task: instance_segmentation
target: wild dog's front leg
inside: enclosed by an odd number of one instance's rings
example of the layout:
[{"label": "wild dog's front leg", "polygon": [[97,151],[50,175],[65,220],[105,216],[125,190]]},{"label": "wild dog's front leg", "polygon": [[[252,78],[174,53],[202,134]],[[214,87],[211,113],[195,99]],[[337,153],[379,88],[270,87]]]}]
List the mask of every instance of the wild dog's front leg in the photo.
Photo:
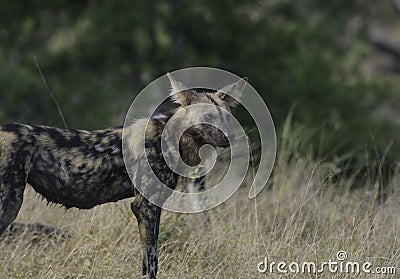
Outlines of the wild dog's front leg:
[{"label": "wild dog's front leg", "polygon": [[131,209],[135,216],[138,222],[141,243],[142,247],[143,257],[142,270],[142,274],[143,278],[153,279],[156,278],[158,261],[158,239],[161,209],[160,207],[154,205],[148,201],[140,194],[135,197],[135,198],[131,205]]}]

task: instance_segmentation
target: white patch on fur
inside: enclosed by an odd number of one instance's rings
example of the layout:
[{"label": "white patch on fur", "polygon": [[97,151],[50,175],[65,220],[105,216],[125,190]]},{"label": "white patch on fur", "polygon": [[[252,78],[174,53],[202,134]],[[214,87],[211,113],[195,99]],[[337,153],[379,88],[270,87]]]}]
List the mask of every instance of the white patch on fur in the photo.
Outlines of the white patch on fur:
[{"label": "white patch on fur", "polygon": [[157,114],[159,115],[156,115],[152,118],[154,119],[158,119],[156,120],[160,119],[164,119],[168,118],[166,115],[162,114]]},{"label": "white patch on fur", "polygon": [[127,147],[132,157],[132,158],[137,159],[142,155],[144,154],[144,148],[145,144],[144,141],[146,128],[148,121],[147,119],[140,119],[135,121],[132,125],[124,129],[124,143]]},{"label": "white patch on fur", "polygon": [[104,152],[105,151],[105,147],[102,146],[102,144],[98,144],[96,145],[95,146],[95,150],[99,152]]},{"label": "white patch on fur", "polygon": [[29,125],[24,124],[20,124],[23,126],[27,128],[32,131],[33,129],[33,127]]},{"label": "white patch on fur", "polygon": [[115,146],[113,146],[111,147],[112,151],[112,154],[116,154],[120,153],[121,150],[119,150],[121,149]]}]

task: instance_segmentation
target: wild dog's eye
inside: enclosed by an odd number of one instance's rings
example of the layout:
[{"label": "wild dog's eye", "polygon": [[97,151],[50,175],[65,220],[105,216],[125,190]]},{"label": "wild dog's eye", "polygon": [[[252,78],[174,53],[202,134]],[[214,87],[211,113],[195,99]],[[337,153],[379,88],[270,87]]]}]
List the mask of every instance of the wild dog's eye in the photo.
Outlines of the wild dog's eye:
[{"label": "wild dog's eye", "polygon": [[205,114],[204,116],[204,120],[207,122],[211,121],[213,117],[212,114]]}]

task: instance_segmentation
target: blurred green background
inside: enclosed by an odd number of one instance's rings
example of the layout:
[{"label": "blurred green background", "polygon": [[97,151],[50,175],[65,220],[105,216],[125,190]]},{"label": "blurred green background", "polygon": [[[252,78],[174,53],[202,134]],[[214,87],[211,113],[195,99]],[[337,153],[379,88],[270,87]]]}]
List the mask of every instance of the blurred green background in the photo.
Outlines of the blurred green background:
[{"label": "blurred green background", "polygon": [[362,152],[372,150],[383,152],[390,146],[392,156],[397,155],[400,119],[400,1],[352,0],[337,0],[333,1],[313,0],[214,1],[210,0],[188,1],[137,0],[133,1],[0,1],[0,123],[13,122],[64,126],[38,70],[39,65],[51,91],[58,101],[69,127],[81,129],[99,129],[109,126],[121,125],[131,102],[135,96],[147,83],[169,71],[192,66],[218,67],[249,78],[249,82],[261,93],[271,111],[279,134],[287,117],[291,114],[293,127],[303,138],[305,143],[313,145],[319,154],[344,154],[349,151]]}]

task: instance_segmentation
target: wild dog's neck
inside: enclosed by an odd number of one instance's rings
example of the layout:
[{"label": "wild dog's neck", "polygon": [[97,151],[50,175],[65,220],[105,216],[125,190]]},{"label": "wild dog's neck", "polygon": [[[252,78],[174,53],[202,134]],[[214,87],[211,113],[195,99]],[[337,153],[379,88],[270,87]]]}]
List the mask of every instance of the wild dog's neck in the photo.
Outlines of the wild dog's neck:
[{"label": "wild dog's neck", "polygon": [[[166,142],[167,142],[169,151],[177,155],[181,156],[182,160],[187,164],[191,166],[195,166],[199,164],[201,160],[199,156],[199,150],[203,143],[202,144],[201,138],[189,129],[183,133],[181,138],[179,139],[179,150],[174,150],[175,148],[173,143],[178,141],[176,138],[177,134],[172,134],[168,133],[168,132],[164,134]],[[153,119],[153,124],[159,129],[153,129],[158,131],[158,134],[162,133],[168,121],[172,117],[173,113],[165,115],[156,119]],[[179,119],[175,119],[174,127],[180,125]]]},{"label": "wild dog's neck", "polygon": [[193,134],[189,132],[185,132],[182,136],[180,142],[179,150],[183,161],[190,166],[195,166],[199,164],[200,164],[201,160],[199,156],[199,150],[202,144]]}]

